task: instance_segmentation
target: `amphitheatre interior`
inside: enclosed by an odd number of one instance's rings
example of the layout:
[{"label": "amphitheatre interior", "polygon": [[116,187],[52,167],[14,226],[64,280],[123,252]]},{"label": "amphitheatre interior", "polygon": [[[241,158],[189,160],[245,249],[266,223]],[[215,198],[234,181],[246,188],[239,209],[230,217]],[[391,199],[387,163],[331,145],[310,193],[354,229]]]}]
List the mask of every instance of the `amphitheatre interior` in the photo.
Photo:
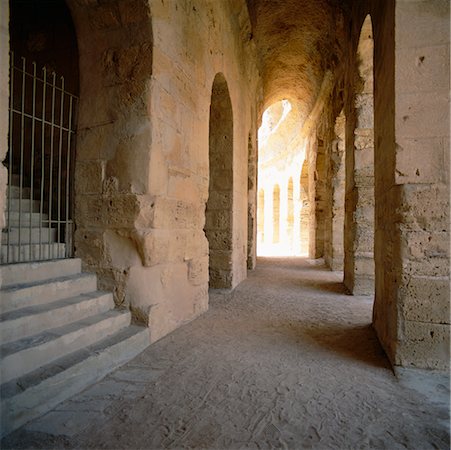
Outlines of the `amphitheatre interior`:
[{"label": "amphitheatre interior", "polygon": [[[116,344],[127,348],[112,362],[85,374],[92,381],[186,325],[208,312],[211,298],[230,296],[252,276],[266,256],[302,257],[302,266],[321,263],[338,278],[339,291],[372,303],[371,326],[392,367],[449,371],[450,347],[449,260],[450,256],[449,67],[449,0],[1,0],[0,5],[0,226],[2,230],[0,281],[4,333],[3,388],[8,396],[4,409],[6,433],[24,424],[45,403],[34,396],[35,406],[29,407],[17,386],[39,386],[44,368],[50,375],[66,352],[56,339],[41,352],[33,350],[67,330],[67,354],[102,353],[94,346]],[[25,357],[20,351],[45,355],[46,361]],[[42,398],[56,398],[60,391],[50,394],[42,387]],[[71,286],[58,297],[57,293],[64,282]],[[74,326],[85,340],[73,339]],[[51,390],[58,384],[46,379]]]}]

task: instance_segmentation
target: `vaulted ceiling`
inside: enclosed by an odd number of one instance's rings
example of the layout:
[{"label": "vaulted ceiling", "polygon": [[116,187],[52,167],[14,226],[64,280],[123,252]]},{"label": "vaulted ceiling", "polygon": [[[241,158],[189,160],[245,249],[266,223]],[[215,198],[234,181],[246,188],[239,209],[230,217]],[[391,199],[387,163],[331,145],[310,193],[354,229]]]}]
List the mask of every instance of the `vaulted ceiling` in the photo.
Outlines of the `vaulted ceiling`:
[{"label": "vaulted ceiling", "polygon": [[345,2],[338,0],[247,0],[263,77],[264,103],[265,108],[277,101],[287,99],[299,104],[304,120],[313,107],[326,71],[333,71],[341,58],[344,31],[343,6]]}]

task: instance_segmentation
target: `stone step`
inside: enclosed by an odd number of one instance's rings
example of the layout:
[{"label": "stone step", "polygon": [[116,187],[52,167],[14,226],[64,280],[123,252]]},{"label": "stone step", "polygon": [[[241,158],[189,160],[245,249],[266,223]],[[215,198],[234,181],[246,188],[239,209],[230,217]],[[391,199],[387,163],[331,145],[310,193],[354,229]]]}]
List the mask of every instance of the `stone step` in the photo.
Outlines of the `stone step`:
[{"label": "stone step", "polygon": [[48,280],[16,285],[11,285],[1,289],[1,294],[0,311],[2,314],[11,311],[26,307],[49,303],[66,298],[74,297],[78,295],[95,291],[97,286],[97,282],[96,275],[88,273],[81,273],[52,279]]},{"label": "stone step", "polygon": [[42,333],[49,329],[66,325],[74,321],[78,321],[94,315],[98,315],[114,308],[114,303],[112,293],[96,291],[91,293],[81,295],[47,304],[32,306],[13,311],[0,315],[0,334],[2,343],[6,343],[14,341],[37,334]]},{"label": "stone step", "polygon": [[63,259],[35,262],[22,263],[5,265],[0,266],[0,279],[2,287],[23,283],[29,283],[51,279],[63,276],[73,275],[81,272],[81,260],[78,258],[68,258]]},{"label": "stone step", "polygon": [[64,258],[66,255],[66,245],[63,243],[55,243],[49,244],[44,243],[42,244],[32,244],[10,245],[8,254],[8,245],[1,245],[0,262],[2,264],[10,264],[14,263],[36,261],[41,260],[51,260],[57,258]]},{"label": "stone step", "polygon": [[[31,226],[36,226],[45,225],[48,220],[48,214],[42,214],[41,216],[39,212],[33,213],[23,212],[19,215],[19,212],[15,211],[11,211],[8,215],[7,209],[5,213],[6,223],[10,226],[14,227],[22,226],[30,226],[30,219],[31,221]],[[19,222],[19,218],[20,216],[20,224]]]},{"label": "stone step", "polygon": [[[28,187],[23,186],[21,191],[19,185],[9,185],[7,188],[7,197],[11,199],[16,199],[20,198],[25,199],[30,198],[31,189]],[[34,192],[36,193],[36,189]]]},{"label": "stone step", "polygon": [[3,230],[2,235],[2,244],[16,245],[20,244],[24,244],[55,243],[57,235],[57,230],[54,228],[40,227],[42,228],[35,227],[31,228],[21,227],[22,228],[14,227],[10,227],[9,229]]},{"label": "stone step", "polygon": [[63,401],[100,380],[110,372],[128,361],[143,351],[149,344],[149,334],[146,328],[135,326],[130,326],[95,344],[71,354],[20,378],[16,378],[0,386],[2,427],[1,434],[3,436],[23,425],[29,421],[45,413]]},{"label": "stone step", "polygon": [[0,350],[2,357],[0,365],[0,377],[3,383],[7,382],[15,378],[19,378],[37,369],[71,353],[93,344],[109,336],[130,325],[131,315],[129,311],[110,310],[101,314],[85,318],[76,322],[70,323],[61,327],[50,329],[41,333],[1,345]]},{"label": "stone step", "polygon": [[14,198],[9,200],[6,206],[7,211],[19,212],[19,211],[23,213],[28,212],[34,212],[36,213],[40,211],[40,202],[36,200],[24,199],[18,199]]}]

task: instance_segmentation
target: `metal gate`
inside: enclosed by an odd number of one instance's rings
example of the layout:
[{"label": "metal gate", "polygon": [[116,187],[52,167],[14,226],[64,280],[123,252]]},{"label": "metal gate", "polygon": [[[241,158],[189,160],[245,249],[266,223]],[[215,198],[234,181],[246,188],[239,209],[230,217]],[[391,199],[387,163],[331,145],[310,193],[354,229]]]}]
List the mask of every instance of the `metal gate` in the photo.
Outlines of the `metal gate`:
[{"label": "metal gate", "polygon": [[2,231],[1,264],[71,257],[73,253],[73,176],[76,116],[78,97],[66,91],[64,77],[58,77],[54,72],[50,73],[45,67],[38,71],[35,62],[29,64],[23,57],[16,61],[12,52],[10,66],[9,143],[8,154],[5,163],[8,169],[8,182],[6,216],[7,227]]}]

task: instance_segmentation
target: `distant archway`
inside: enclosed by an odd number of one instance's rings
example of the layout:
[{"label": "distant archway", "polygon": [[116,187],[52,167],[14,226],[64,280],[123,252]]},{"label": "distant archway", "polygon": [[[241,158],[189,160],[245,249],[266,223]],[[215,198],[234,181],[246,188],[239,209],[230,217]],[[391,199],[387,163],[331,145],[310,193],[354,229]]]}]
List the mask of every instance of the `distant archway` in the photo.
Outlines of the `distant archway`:
[{"label": "distant archway", "polygon": [[209,196],[206,207],[206,218],[205,231],[209,246],[209,288],[232,288],[232,226],[233,218],[232,214],[233,200],[233,114],[231,101],[226,80],[222,74],[217,74],[213,83],[211,98],[209,130]]},{"label": "distant archway", "polygon": [[280,243],[280,190],[279,185],[275,185],[273,191],[273,243]]}]

